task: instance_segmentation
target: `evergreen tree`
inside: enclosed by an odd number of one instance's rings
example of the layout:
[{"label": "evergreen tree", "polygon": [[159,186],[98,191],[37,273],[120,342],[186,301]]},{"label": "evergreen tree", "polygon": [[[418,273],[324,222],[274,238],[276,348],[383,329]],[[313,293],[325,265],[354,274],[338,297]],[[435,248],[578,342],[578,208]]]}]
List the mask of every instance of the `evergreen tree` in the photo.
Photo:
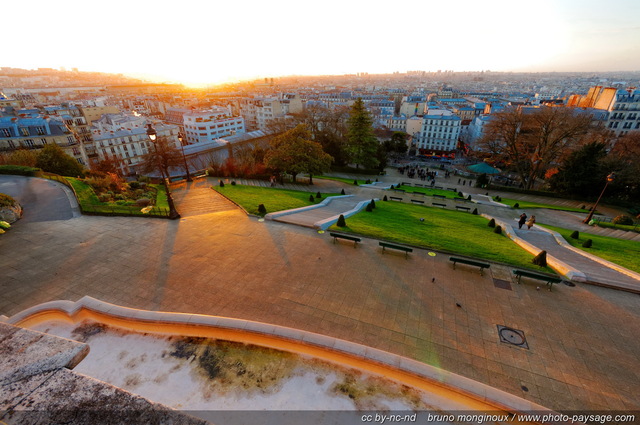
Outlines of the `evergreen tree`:
[{"label": "evergreen tree", "polygon": [[352,107],[348,121],[348,142],[346,150],[349,156],[351,162],[356,164],[357,168],[361,165],[366,168],[372,168],[378,165],[379,161],[376,156],[378,149],[378,143],[373,133],[372,119],[361,98],[358,98]]}]

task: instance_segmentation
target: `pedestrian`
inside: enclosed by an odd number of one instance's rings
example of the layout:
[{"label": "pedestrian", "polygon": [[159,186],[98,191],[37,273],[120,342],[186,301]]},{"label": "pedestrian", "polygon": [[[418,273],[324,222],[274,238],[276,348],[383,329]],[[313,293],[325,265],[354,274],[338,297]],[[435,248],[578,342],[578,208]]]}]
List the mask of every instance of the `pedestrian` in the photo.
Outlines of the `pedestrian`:
[{"label": "pedestrian", "polygon": [[527,219],[527,217],[526,213],[522,213],[520,217],[518,222],[519,228],[520,230],[522,227],[525,223]]},{"label": "pedestrian", "polygon": [[528,228],[528,230],[530,230],[532,226],[536,223],[535,215],[532,215],[528,222],[526,223]]}]

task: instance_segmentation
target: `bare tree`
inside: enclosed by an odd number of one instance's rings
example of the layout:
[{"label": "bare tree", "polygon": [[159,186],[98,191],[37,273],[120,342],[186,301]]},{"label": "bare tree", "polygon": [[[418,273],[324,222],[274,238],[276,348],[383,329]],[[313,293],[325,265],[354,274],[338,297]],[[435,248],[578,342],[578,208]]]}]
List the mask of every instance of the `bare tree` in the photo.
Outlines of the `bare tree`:
[{"label": "bare tree", "polygon": [[521,179],[524,187],[528,189],[532,188],[537,178],[544,176],[546,170],[560,158],[578,145],[582,137],[591,130],[591,115],[574,108],[555,108],[546,107],[531,111],[526,111],[520,108],[512,108],[503,112],[496,113],[493,120],[487,124],[485,135],[479,144],[493,154],[495,158],[502,161],[517,172]]}]

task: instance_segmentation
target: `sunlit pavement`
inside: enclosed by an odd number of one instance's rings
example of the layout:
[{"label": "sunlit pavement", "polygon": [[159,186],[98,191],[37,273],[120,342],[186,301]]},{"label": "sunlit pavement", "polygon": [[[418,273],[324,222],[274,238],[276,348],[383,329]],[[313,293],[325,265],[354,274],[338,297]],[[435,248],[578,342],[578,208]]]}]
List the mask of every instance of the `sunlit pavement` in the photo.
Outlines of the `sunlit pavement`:
[{"label": "sunlit pavement", "polygon": [[[0,239],[0,314],[11,315],[37,303],[60,299],[76,300],[85,295],[124,306],[144,309],[195,313],[242,318],[308,330],[372,346],[429,363],[558,410],[587,409],[640,410],[640,367],[640,296],[625,292],[587,285],[572,287],[557,284],[551,292],[531,281],[518,285],[511,279],[510,268],[494,264],[482,277],[476,268],[460,266],[454,271],[445,254],[430,257],[426,251],[417,250],[406,259],[403,253],[381,252],[375,240],[365,240],[357,247],[301,227],[272,222],[260,222],[235,208],[215,213],[189,215],[178,221],[157,219],[84,216],[67,220],[18,223]],[[497,325],[505,325],[524,332],[529,349],[500,342]],[[495,287],[493,278],[509,281],[511,290]]]}]

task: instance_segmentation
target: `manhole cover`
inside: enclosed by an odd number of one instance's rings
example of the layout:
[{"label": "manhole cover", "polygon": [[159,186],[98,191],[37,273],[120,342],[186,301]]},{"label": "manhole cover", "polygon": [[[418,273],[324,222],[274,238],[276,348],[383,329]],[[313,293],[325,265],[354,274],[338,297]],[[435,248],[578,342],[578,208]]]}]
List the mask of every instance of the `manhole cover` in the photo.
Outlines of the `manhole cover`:
[{"label": "manhole cover", "polygon": [[503,325],[497,325],[500,341],[505,343],[519,347],[528,349],[529,348],[523,331],[514,329]]},{"label": "manhole cover", "polygon": [[493,281],[495,287],[508,290],[512,290],[512,288],[510,282],[506,280],[498,279],[494,278]]}]

